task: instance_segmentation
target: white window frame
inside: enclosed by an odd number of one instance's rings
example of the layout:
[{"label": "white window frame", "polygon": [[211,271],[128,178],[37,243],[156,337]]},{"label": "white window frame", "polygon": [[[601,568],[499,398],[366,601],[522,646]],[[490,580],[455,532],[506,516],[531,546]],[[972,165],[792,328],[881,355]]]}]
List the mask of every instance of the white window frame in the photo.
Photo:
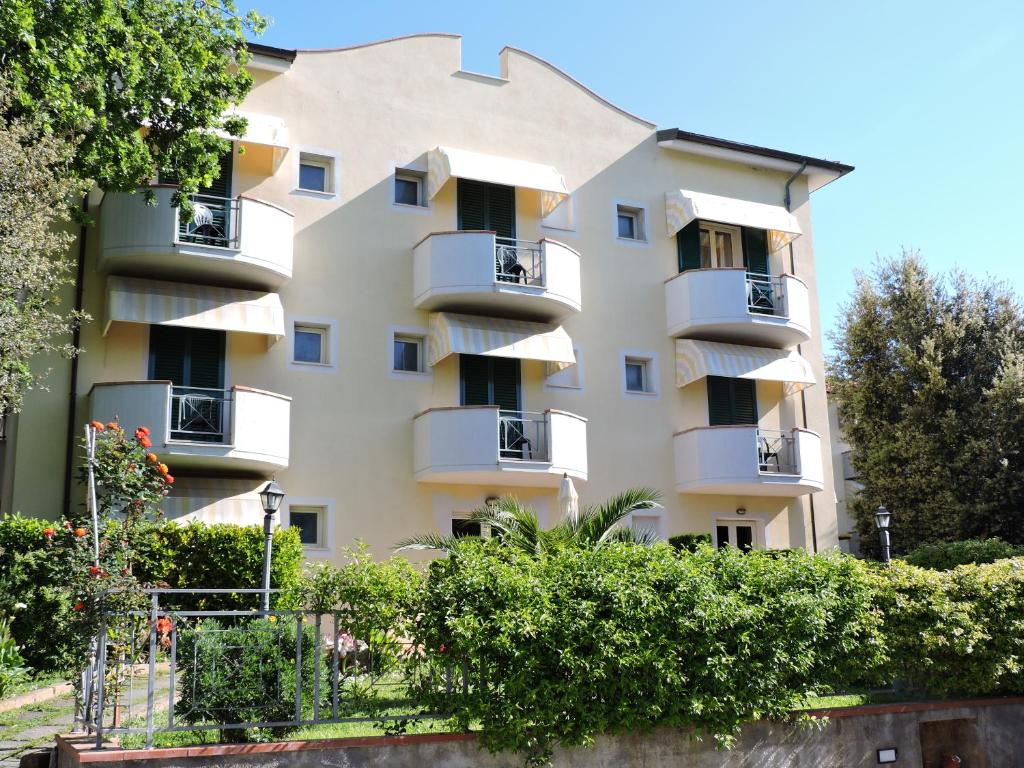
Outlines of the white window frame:
[{"label": "white window frame", "polygon": [[753,528],[753,540],[752,545],[754,550],[763,550],[768,548],[767,535],[765,522],[758,517],[746,515],[741,516],[735,515],[718,515],[713,518],[711,530],[712,546],[717,549],[719,544],[717,537],[717,526],[722,525],[734,527],[738,525],[747,525]]},{"label": "white window frame", "polygon": [[[660,394],[659,386],[660,378],[660,371],[656,354],[650,351],[632,350],[622,350],[620,354],[620,363],[621,389],[623,396],[631,398],[658,398]],[[644,365],[645,387],[643,391],[629,389],[626,364],[640,363]]]},{"label": "white window frame", "polygon": [[[433,372],[427,361],[427,340],[428,332],[425,328],[414,326],[397,326],[390,326],[388,330],[386,368],[390,377],[398,379],[419,379],[432,378]],[[394,370],[394,341],[399,340],[416,340],[420,342],[420,372]]]},{"label": "white window frame", "polygon": [[[304,324],[296,323],[293,326],[292,362],[296,364],[305,365],[328,365],[330,361],[328,352],[329,336],[329,329],[321,325]],[[309,334],[314,334],[320,337],[320,350],[317,360],[300,360],[296,358],[296,354],[295,343],[299,332]]]},{"label": "white window frame", "polygon": [[[575,365],[569,368],[555,371],[552,364],[547,364],[544,386],[545,391],[562,391],[583,392],[585,383],[584,368],[584,356],[582,347],[574,345],[573,351],[576,361]],[[576,368],[576,384],[558,383],[557,377],[566,373],[572,368]]]},{"label": "white window frame", "polygon": [[[338,338],[337,321],[333,318],[318,316],[296,316],[288,316],[286,323],[286,341],[288,360],[288,368],[292,370],[330,372],[336,372],[338,368]],[[321,329],[324,335],[322,350],[326,357],[325,361],[318,363],[296,361],[294,356],[295,342],[295,331],[297,327]]]},{"label": "white window frame", "polygon": [[713,245],[711,259],[712,263],[706,267],[703,263],[702,252],[701,255],[701,269],[743,268],[745,262],[744,257],[742,239],[742,229],[735,226],[700,220],[698,226],[699,230],[708,231],[712,241],[715,233],[730,234],[734,243],[733,258],[734,262],[738,260],[739,266],[724,267],[717,263],[718,258]]},{"label": "white window frame", "polygon": [[[428,210],[430,206],[430,202],[427,198],[426,184],[427,180],[425,172],[417,169],[404,167],[394,167],[391,179],[391,205],[398,210],[420,212]],[[415,181],[418,188],[418,198],[420,202],[414,205],[396,202],[398,179]]]},{"label": "white window frame", "polygon": [[[294,178],[292,194],[326,200],[337,198],[340,194],[340,160],[337,152],[327,149],[311,147],[296,147],[294,169]],[[302,188],[299,184],[301,165],[320,165],[326,169],[325,178],[326,190],[322,191]]]},{"label": "white window frame", "polygon": [[[646,247],[650,245],[648,222],[647,207],[637,202],[618,200],[614,202],[613,235],[617,243]],[[635,231],[636,237],[632,238],[620,237],[618,227],[618,219],[621,214],[632,215],[635,219]]]},{"label": "white window frame", "polygon": [[335,552],[336,513],[334,500],[329,498],[317,498],[287,497],[281,513],[281,525],[284,529],[290,527],[292,507],[297,508],[301,511],[306,511],[310,508],[322,509],[322,519],[320,529],[323,539],[318,545],[303,544],[305,556],[310,559],[322,559],[329,560],[334,558]]}]

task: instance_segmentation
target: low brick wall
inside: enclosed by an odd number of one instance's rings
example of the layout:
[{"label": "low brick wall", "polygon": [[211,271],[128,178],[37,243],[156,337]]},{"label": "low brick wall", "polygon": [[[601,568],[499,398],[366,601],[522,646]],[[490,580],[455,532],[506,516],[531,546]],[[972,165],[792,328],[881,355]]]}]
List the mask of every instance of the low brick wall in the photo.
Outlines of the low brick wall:
[{"label": "low brick wall", "polygon": [[[745,726],[734,750],[718,751],[711,742],[693,740],[688,730],[661,728],[650,733],[599,737],[590,749],[557,750],[552,761],[555,768],[861,768],[879,765],[877,750],[894,748],[897,752],[896,767],[941,768],[941,754],[959,753],[966,768],[1024,768],[1024,697],[895,705],[878,705],[812,712],[829,720],[822,725],[762,721]],[[381,768],[522,768],[524,760],[515,754],[492,755],[481,750],[471,734],[432,734],[424,735],[145,750],[91,750],[91,740],[59,739],[57,768],[78,768],[84,764],[103,763],[95,768]]]}]

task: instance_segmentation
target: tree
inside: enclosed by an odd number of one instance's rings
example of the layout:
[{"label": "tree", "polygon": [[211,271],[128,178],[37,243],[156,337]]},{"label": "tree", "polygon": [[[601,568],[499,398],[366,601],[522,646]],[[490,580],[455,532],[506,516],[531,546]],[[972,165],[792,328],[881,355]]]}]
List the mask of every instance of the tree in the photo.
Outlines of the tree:
[{"label": "tree", "polygon": [[[565,547],[577,547],[596,549],[609,542],[628,542],[651,545],[657,537],[649,531],[638,532],[618,524],[634,512],[659,507],[660,494],[650,488],[627,489],[600,505],[583,507],[576,517],[563,520],[550,529],[542,530],[535,511],[512,496],[501,497],[495,505],[482,507],[471,513],[470,520],[488,529],[506,545],[530,554],[537,554]],[[396,545],[398,549],[438,550],[448,552],[458,545],[461,537],[451,535],[426,534],[403,540]]]},{"label": "tree", "polygon": [[131,190],[159,173],[176,178],[183,194],[210,182],[229,143],[211,132],[218,128],[239,137],[245,129],[245,119],[223,117],[228,108],[241,102],[253,83],[245,65],[248,60],[245,32],[261,33],[266,23],[255,11],[240,17],[232,0],[5,0],[0,5],[0,73],[9,79],[16,98],[5,107],[6,116],[34,118],[51,134],[77,142],[72,164],[74,174],[107,190]]},{"label": "tree", "polygon": [[1024,521],[1019,514],[1024,485],[1024,315],[1014,295],[998,281],[978,282],[955,272],[946,279],[932,275],[917,252],[904,252],[900,258],[879,261],[872,274],[858,274],[856,288],[833,339],[836,351],[830,367],[831,383],[860,483],[864,486],[851,506],[867,550],[876,546],[872,514],[881,503],[893,512],[893,545],[901,553],[926,543],[995,536],[1014,543],[1024,543]]},{"label": "tree", "polygon": [[66,255],[73,238],[68,200],[85,193],[85,186],[70,173],[74,146],[54,136],[26,117],[11,117],[8,108],[12,98],[10,90],[0,80],[0,414],[19,411],[25,391],[41,381],[46,371],[33,371],[29,363],[34,356],[44,353],[72,353],[70,346],[56,340],[68,333],[81,315],[61,310],[61,290],[73,280]]}]

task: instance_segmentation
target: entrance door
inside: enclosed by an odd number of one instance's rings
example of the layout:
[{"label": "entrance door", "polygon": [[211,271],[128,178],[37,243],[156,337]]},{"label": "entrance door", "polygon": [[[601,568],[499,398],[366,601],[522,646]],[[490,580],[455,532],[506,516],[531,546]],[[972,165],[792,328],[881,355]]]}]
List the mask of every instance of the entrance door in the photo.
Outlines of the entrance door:
[{"label": "entrance door", "polygon": [[738,521],[721,520],[716,522],[715,531],[716,547],[721,550],[727,546],[733,546],[747,553],[754,548],[756,541],[754,524]]},{"label": "entrance door", "polygon": [[208,442],[220,442],[224,440],[227,412],[227,405],[224,388],[225,333],[221,331],[158,325],[152,325],[150,331],[149,379],[170,380],[172,384],[171,422],[170,429],[172,439]]},{"label": "entrance door", "polygon": [[499,451],[502,458],[531,458],[540,447],[536,436],[530,434],[531,422],[524,419],[521,409],[521,374],[520,361],[516,359],[473,355],[460,355],[460,378],[461,404],[465,406],[480,405],[495,405],[499,407]]}]

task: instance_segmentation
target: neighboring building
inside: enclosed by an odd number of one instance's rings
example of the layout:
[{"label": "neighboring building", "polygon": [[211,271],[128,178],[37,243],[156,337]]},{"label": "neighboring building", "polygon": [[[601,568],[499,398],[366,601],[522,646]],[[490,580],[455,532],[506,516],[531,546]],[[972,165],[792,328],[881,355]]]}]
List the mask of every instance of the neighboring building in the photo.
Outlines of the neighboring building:
[{"label": "neighboring building", "polygon": [[[179,480],[167,509],[172,517],[258,522],[262,515],[254,491],[273,474],[287,492],[282,522],[301,527],[312,557],[329,557],[357,537],[384,555],[399,538],[420,532],[466,530],[460,519],[490,497],[514,492],[553,524],[563,474],[575,480],[583,503],[597,502],[628,487],[650,486],[664,493],[664,508],[629,521],[664,536],[701,530],[736,546],[828,548],[838,544],[809,194],[853,169],[848,165],[657,127],[614,106],[548,63],[516,48],[502,50],[500,77],[462,71],[458,36],[421,35],[338,50],[292,52],[253,45],[255,85],[242,110],[250,119],[248,132],[187,221],[168,205],[172,187],[154,184],[158,206],[147,206],[141,194],[95,196],[85,255],[84,307],[94,318],[83,331],[73,428],[92,418],[150,426],[158,450]],[[58,360],[49,391],[30,394],[5,471],[14,484],[2,508],[51,517],[61,513],[69,365]]]},{"label": "neighboring building", "polygon": [[845,436],[839,416],[838,405],[829,397],[828,404],[829,428],[831,439],[833,471],[839,539],[839,545],[842,550],[851,554],[860,554],[859,535],[849,507],[856,495],[864,487],[857,481],[857,475],[852,462],[852,449]]}]

